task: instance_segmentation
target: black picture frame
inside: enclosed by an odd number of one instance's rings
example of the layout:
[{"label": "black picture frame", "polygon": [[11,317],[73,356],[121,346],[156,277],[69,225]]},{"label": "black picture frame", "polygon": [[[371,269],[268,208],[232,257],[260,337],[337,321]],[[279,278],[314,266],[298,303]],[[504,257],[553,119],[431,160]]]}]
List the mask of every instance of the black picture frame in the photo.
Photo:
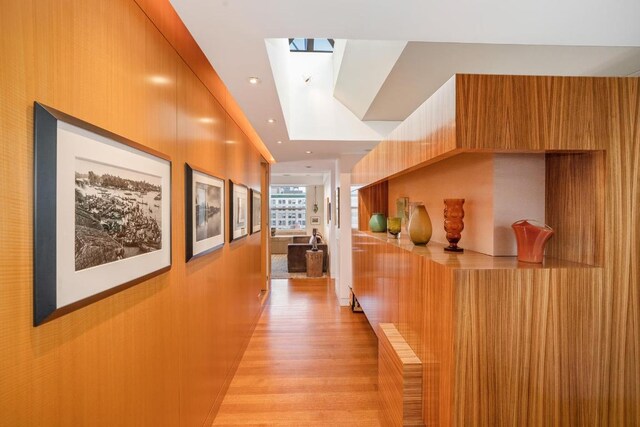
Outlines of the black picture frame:
[{"label": "black picture frame", "polygon": [[[261,192],[250,188],[250,211],[251,215],[250,224],[250,234],[253,234],[261,232],[261,225],[262,218],[261,211],[262,203]],[[259,214],[260,212],[257,222],[255,216],[256,202],[258,205],[257,209],[258,209]]]},{"label": "black picture frame", "polygon": [[[232,242],[248,236],[250,223],[249,210],[249,191],[247,186],[233,181],[229,178],[229,242]],[[241,221],[240,215],[244,215],[244,222]],[[242,206],[238,203],[243,202]]]},{"label": "black picture frame", "polygon": [[[225,206],[226,200],[224,179],[218,177],[199,168],[192,167],[189,163],[185,163],[185,259],[188,263],[191,259],[211,253],[223,247],[226,240],[226,226],[225,222],[226,212]],[[219,220],[221,237],[215,236],[198,241],[197,234],[197,224],[194,228],[194,216],[197,216],[194,202],[196,199],[194,188],[194,184],[200,182],[220,188],[220,204],[219,208],[220,216]]]},{"label": "black picture frame", "polygon": [[[34,101],[34,203],[33,266],[34,270],[33,325],[38,326],[168,271],[171,267],[171,159],[163,154],[50,107]],[[149,237],[145,228],[145,246],[140,242],[135,254],[127,253],[123,245],[119,247],[119,242],[108,233],[97,208],[83,218],[92,225],[78,224],[78,204],[90,199],[77,188],[89,183],[91,201],[103,200],[127,206],[142,206],[147,197],[147,185],[153,188],[150,182],[123,180],[138,191],[139,200],[127,202],[115,201],[117,192],[127,191],[121,188],[104,186],[99,194],[93,192],[97,184],[91,184],[91,179],[78,179],[78,163],[91,164],[109,171],[118,170],[133,176],[146,173],[117,164],[123,158],[127,159],[127,165],[137,159],[141,164],[140,168],[151,165],[156,172],[161,170],[160,176],[148,175],[161,183],[156,197],[160,196],[159,221],[147,220],[148,224],[155,223],[157,249],[146,244],[155,236]],[[57,249],[59,244],[63,248],[74,247],[73,241],[78,238],[78,233],[87,229],[92,231],[81,236],[92,242],[92,254],[98,254],[91,259],[92,265],[82,255],[78,261],[78,246],[72,252]],[[102,176],[94,174],[93,178],[102,183]],[[101,153],[86,154],[97,147]],[[89,277],[100,277],[99,281],[85,280]],[[116,156],[104,156],[104,150]],[[104,241],[110,245],[108,255]],[[78,282],[82,282],[84,286],[74,286]],[[75,186],[64,186],[69,181]],[[77,177],[67,180],[59,177]],[[82,243],[81,251],[88,248]],[[96,265],[96,258],[103,260]],[[120,175],[113,179],[123,179]]]}]

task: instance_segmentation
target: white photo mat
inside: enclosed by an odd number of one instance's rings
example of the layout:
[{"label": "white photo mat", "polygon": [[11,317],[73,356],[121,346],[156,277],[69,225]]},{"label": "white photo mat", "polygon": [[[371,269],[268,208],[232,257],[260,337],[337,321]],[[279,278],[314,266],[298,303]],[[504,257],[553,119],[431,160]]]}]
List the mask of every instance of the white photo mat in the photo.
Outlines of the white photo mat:
[{"label": "white photo mat", "polygon": [[[62,121],[58,121],[57,140],[57,178],[56,183],[57,195],[56,216],[57,249],[56,268],[56,307],[60,308],[129,282],[171,265],[171,162],[105,137]],[[77,271],[75,265],[75,168],[76,158],[155,176],[160,179],[162,191],[161,208],[161,249]]]},{"label": "white photo mat", "polygon": [[[192,200],[192,227],[193,257],[224,244],[225,234],[225,208],[226,210],[224,181],[218,178],[199,172],[194,169],[192,176]],[[220,188],[221,193],[220,202],[220,213],[221,217],[220,234],[216,236],[197,241],[196,234],[196,229],[197,225],[196,220],[195,197],[197,183],[201,183]]]}]

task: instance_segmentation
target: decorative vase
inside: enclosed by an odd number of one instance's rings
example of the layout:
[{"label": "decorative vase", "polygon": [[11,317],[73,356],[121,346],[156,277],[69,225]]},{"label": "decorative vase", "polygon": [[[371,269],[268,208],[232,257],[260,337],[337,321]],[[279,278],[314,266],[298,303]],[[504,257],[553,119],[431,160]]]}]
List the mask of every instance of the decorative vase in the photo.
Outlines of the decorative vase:
[{"label": "decorative vase", "polygon": [[466,199],[444,199],[445,208],[444,211],[444,228],[446,232],[446,237],[449,243],[449,246],[444,248],[445,251],[456,252],[463,252],[463,249],[456,246],[461,238],[461,232],[464,228],[464,221],[463,223],[464,214],[463,205]]},{"label": "decorative vase", "polygon": [[386,218],[384,214],[380,213],[373,213],[370,219],[369,224],[370,230],[373,232],[385,232],[387,228],[386,227]]},{"label": "decorative vase", "polygon": [[545,245],[549,238],[554,234],[554,230],[550,227],[544,224],[538,225],[538,221],[528,220],[521,220],[511,224],[516,237],[517,247],[517,257],[518,261],[533,263],[542,263],[544,255]]},{"label": "decorative vase", "polygon": [[417,204],[413,209],[410,218],[408,228],[410,240],[417,245],[424,245],[428,243],[432,235],[432,224],[429,216],[423,204]]},{"label": "decorative vase", "polygon": [[400,217],[389,217],[387,220],[387,230],[389,234],[389,237],[396,239],[398,238],[401,230],[402,218]]}]

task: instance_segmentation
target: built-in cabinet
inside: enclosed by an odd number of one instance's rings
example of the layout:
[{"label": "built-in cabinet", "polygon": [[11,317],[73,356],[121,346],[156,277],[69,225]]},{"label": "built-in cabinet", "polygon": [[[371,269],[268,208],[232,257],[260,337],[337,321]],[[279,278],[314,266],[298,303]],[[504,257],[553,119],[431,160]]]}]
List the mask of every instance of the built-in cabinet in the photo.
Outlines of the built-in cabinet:
[{"label": "built-in cabinet", "polygon": [[[604,78],[455,75],[355,167],[351,179],[359,186],[359,225],[353,232],[353,290],[376,334],[380,323],[393,323],[423,364],[423,419],[426,425],[633,425],[639,422],[640,370],[640,296],[636,254],[640,253],[640,230],[631,216],[639,204],[637,171],[640,167],[640,83],[638,78]],[[416,247],[405,237],[397,241],[367,230],[370,213],[379,212],[395,215],[394,186],[399,179],[410,193],[412,176],[416,176],[415,191],[426,192],[417,176],[428,173],[434,164],[464,153],[535,153],[545,155],[545,220],[557,232],[548,245],[544,264],[519,263],[515,257],[494,257],[467,250],[461,254],[445,253],[442,244],[431,242],[425,247]],[[434,227],[442,227],[442,210],[430,213]]]}]

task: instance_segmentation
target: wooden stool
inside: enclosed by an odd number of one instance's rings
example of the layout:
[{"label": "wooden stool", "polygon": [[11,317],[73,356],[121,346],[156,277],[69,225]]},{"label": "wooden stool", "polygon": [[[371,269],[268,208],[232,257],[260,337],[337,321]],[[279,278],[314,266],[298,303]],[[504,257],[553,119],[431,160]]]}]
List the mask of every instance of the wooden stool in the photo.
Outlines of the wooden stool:
[{"label": "wooden stool", "polygon": [[307,277],[322,277],[323,271],[323,251],[321,250],[316,251],[308,250],[306,252],[306,269]]}]

